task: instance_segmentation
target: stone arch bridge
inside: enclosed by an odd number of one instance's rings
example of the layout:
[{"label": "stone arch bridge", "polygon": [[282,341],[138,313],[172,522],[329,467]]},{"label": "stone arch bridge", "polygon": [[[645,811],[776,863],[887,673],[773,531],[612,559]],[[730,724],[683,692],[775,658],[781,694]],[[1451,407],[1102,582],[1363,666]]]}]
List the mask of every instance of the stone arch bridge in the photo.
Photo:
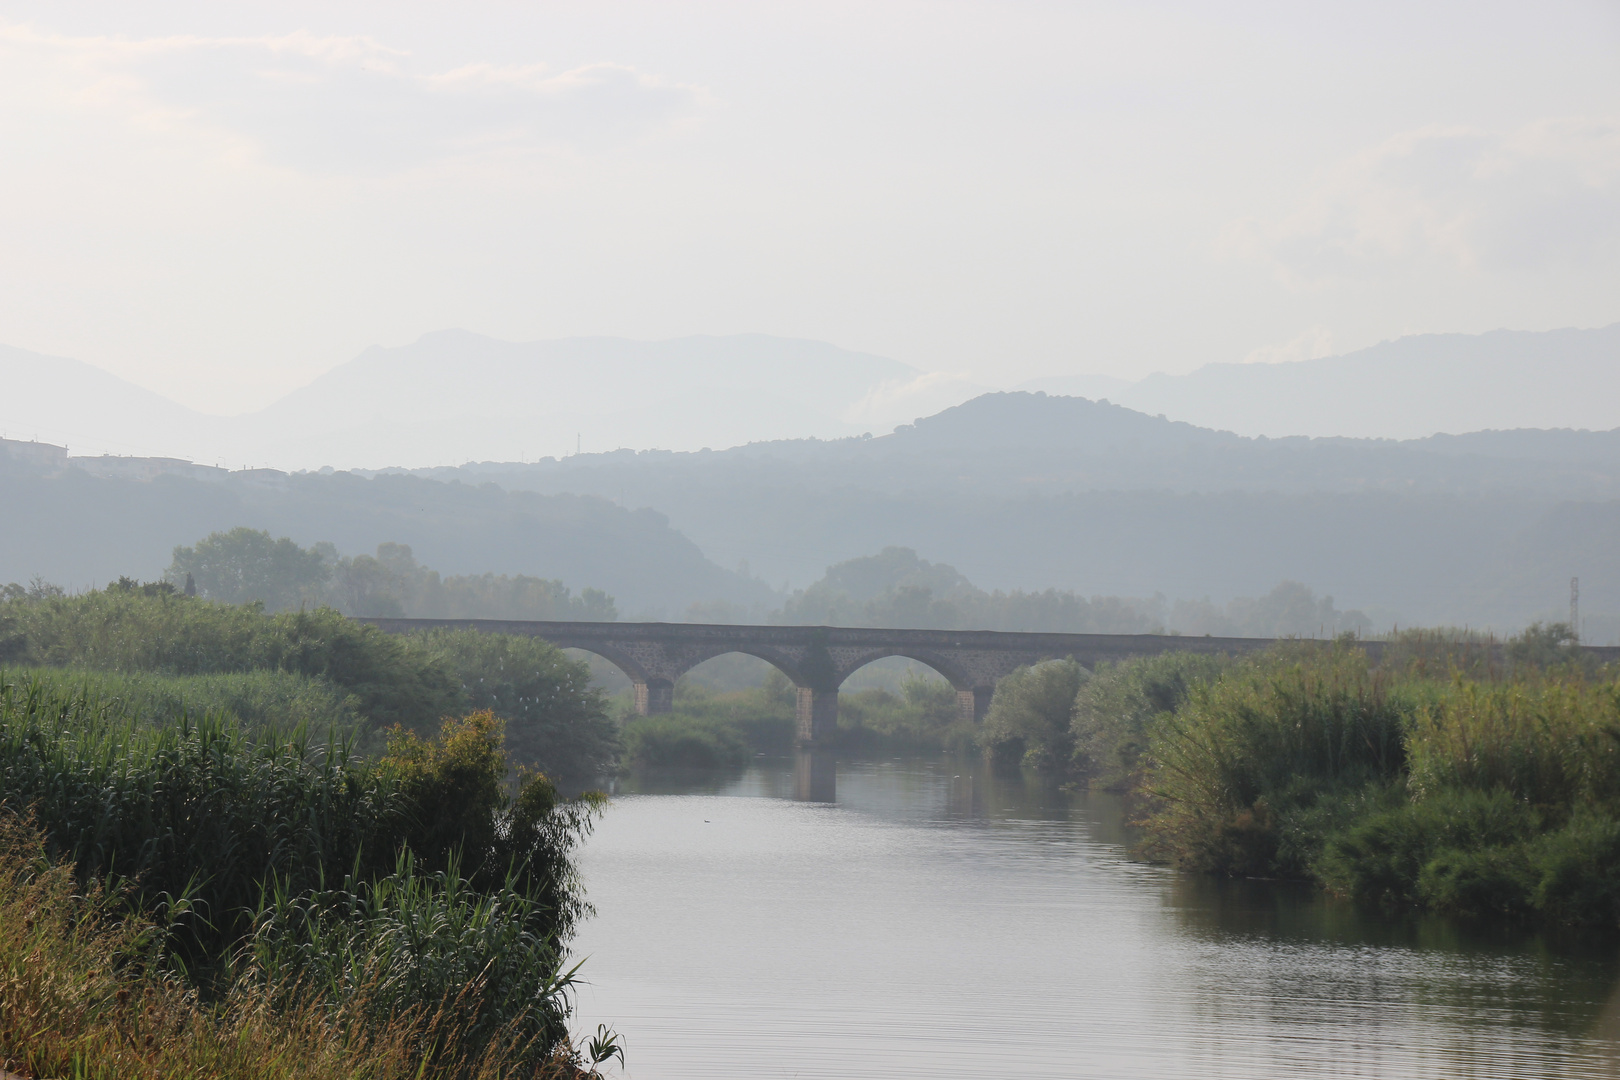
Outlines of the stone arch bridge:
[{"label": "stone arch bridge", "polygon": [[[836,730],[838,689],[849,676],[872,661],[901,655],[931,667],[956,689],[962,717],[982,720],[997,682],[1020,667],[1051,659],[1073,658],[1085,666],[1172,651],[1229,654],[1261,650],[1273,644],[1273,639],[786,626],[652,623],[373,618],[361,620],[399,634],[438,627],[537,637],[556,645],[595,653],[617,666],[634,684],[636,710],[644,715],[671,712],[676,679],[708,659],[735,652],[757,656],[779,669],[797,688],[797,729],[800,742],[809,745],[825,742]],[[1363,646],[1375,650],[1380,643],[1368,642]]]}]

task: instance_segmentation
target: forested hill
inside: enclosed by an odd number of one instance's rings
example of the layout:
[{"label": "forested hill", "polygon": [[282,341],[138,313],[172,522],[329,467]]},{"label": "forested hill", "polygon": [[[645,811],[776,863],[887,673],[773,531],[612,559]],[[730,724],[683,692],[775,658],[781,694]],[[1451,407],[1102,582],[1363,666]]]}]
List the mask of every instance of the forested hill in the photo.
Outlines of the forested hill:
[{"label": "forested hill", "polygon": [[445,483],[405,476],[365,478],[349,474],[247,474],[210,482],[163,476],[151,481],[101,479],[70,469],[54,478],[0,470],[0,498],[7,508],[0,552],[0,581],[26,581],[35,576],[75,589],[120,577],[157,578],[170,564],[175,546],[193,543],[212,532],[247,526],[310,545],[326,540],[348,554],[370,553],[382,542],[407,543],[422,562],[448,574],[525,574],[561,580],[574,589],[599,588],[615,597],[621,617],[681,617],[691,604],[722,600],[746,610],[766,610],[776,599],[764,585],[717,566],[655,510],[627,510],[597,496],[508,492],[492,484]]},{"label": "forested hill", "polygon": [[1410,441],[1241,437],[1085,399],[1010,393],[989,394],[874,439],[777,441],[706,453],[630,452],[579,456],[527,465],[489,463],[423,473],[445,479],[492,480],[510,489],[599,494],[627,506],[654,506],[722,566],[745,560],[770,583],[809,584],[831,564],[897,545],[955,566],[983,588],[1074,589],[1089,595],[1235,598],[1262,594],[1282,580],[1295,580],[1388,622],[1447,622],[1516,626],[1566,611],[1569,578],[1580,575],[1588,612],[1604,626],[1620,608],[1620,509],[1620,432],[1491,431]]},{"label": "forested hill", "polygon": [[527,464],[489,462],[450,469],[418,470],[416,476],[494,480],[504,486],[549,491],[591,491],[640,503],[642,493],[666,492],[669,484],[789,483],[816,490],[848,486],[900,494],[935,489],[961,493],[1056,492],[1115,490],[1334,492],[1514,493],[1587,499],[1620,497],[1620,429],[1600,432],[1559,430],[1491,431],[1408,440],[1245,437],[1148,415],[1105,401],[1017,392],[984,395],[879,437],[754,443],[722,451],[687,453],[651,451],[579,455]]}]

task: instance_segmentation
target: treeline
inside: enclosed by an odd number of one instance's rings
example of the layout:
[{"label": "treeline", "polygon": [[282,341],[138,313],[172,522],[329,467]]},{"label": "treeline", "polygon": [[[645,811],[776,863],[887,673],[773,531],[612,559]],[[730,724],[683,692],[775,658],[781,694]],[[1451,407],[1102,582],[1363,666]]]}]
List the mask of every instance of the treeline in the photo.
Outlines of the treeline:
[{"label": "treeline", "polygon": [[[923,560],[910,548],[888,547],[878,554],[831,565],[822,579],[792,595],[772,614],[723,602],[690,605],[687,621],[748,623],[762,619],[778,624],[1098,633],[1165,633],[1260,637],[1331,637],[1344,632],[1367,633],[1373,625],[1360,611],[1338,611],[1331,597],[1320,597],[1300,583],[1284,582],[1260,598],[1238,598],[1219,606],[1207,601],[1082,595],[1066,590],[986,592],[949,565]],[[164,580],[179,590],[232,604],[259,602],[272,612],[324,605],[355,616],[610,621],[619,616],[612,596],[588,587],[575,596],[561,581],[520,575],[441,575],[417,562],[410,546],[386,541],[371,555],[343,556],[329,542],[302,549],[293,540],[242,527],[176,548]]]},{"label": "treeline", "polygon": [[328,608],[268,613],[256,605],[230,605],[187,596],[165,582],[141,584],[126,580],[105,589],[69,597],[44,589],[0,602],[0,664],[11,670],[30,670],[61,691],[116,686],[121,701],[146,716],[222,712],[247,723],[310,724],[316,731],[335,727],[374,741],[391,725],[431,733],[443,717],[487,709],[509,724],[508,749],[518,760],[566,781],[588,780],[615,766],[619,736],[601,695],[590,686],[590,669],[538,639],[445,630],[390,636]]},{"label": "treeline", "polygon": [[1176,633],[1246,637],[1333,636],[1346,632],[1365,633],[1373,624],[1362,612],[1337,610],[1331,597],[1319,597],[1300,583],[1284,582],[1263,597],[1235,599],[1220,607],[1206,600],[1169,603],[1163,595],[1145,599],[1083,595],[1063,590],[988,592],[978,588],[952,566],[920,559],[913,549],[890,546],[876,555],[848,560],[830,567],[822,579],[793,595],[771,621],[786,624],[1097,633]]},{"label": "treeline", "polygon": [[239,527],[226,532],[213,533],[191,546],[176,547],[164,580],[179,589],[190,589],[202,597],[232,604],[262,602],[270,612],[326,605],[351,616],[608,621],[618,618],[613,598],[596,588],[586,588],[576,597],[561,581],[522,575],[442,575],[417,563],[409,544],[380,543],[376,555],[342,556],[332,544],[323,542],[305,550],[289,538],[273,539],[268,532]]},{"label": "treeline", "polygon": [[1148,854],[1191,869],[1242,876],[1307,880],[1364,902],[1476,918],[1620,930],[1620,679],[1576,648],[1567,626],[1536,627],[1499,648],[1455,635],[1408,633],[1390,641],[1377,662],[1354,641],[1289,643],[1243,661],[1177,653],[1086,671],[1072,662],[1053,662],[1022,670],[999,685],[979,741],[992,758],[1044,768],[1129,794],[1139,807]]}]

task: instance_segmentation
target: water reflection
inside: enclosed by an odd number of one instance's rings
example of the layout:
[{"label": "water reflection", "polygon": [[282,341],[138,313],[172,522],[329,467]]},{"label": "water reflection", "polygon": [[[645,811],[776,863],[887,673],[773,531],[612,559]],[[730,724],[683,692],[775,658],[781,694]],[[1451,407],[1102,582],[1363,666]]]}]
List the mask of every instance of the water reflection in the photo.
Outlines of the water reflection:
[{"label": "water reflection", "polygon": [[794,798],[800,801],[835,802],[837,797],[837,764],[834,754],[825,750],[800,749],[795,756],[795,781]]},{"label": "water reflection", "polygon": [[1036,775],[942,757],[845,761],[815,754],[764,760],[727,775],[644,775],[617,780],[618,799],[582,855],[582,869],[597,911],[578,942],[592,984],[581,998],[583,1028],[609,1020],[630,1037],[632,1077],[733,1076],[1550,1077],[1620,1077],[1620,970],[1613,947],[1529,936],[1481,934],[1445,920],[1382,916],[1292,885],[1187,876],[1130,860],[1131,830],[1117,798],[1067,792]]}]

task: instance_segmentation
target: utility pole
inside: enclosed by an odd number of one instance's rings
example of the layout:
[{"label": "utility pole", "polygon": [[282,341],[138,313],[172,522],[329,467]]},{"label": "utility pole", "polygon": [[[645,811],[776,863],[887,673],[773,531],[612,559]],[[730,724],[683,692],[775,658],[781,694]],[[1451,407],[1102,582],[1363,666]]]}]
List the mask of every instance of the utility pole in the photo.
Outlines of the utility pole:
[{"label": "utility pole", "polygon": [[1579,588],[1578,577],[1571,577],[1570,582],[1570,613],[1569,617],[1572,639],[1579,644],[1580,636],[1579,611]]}]

